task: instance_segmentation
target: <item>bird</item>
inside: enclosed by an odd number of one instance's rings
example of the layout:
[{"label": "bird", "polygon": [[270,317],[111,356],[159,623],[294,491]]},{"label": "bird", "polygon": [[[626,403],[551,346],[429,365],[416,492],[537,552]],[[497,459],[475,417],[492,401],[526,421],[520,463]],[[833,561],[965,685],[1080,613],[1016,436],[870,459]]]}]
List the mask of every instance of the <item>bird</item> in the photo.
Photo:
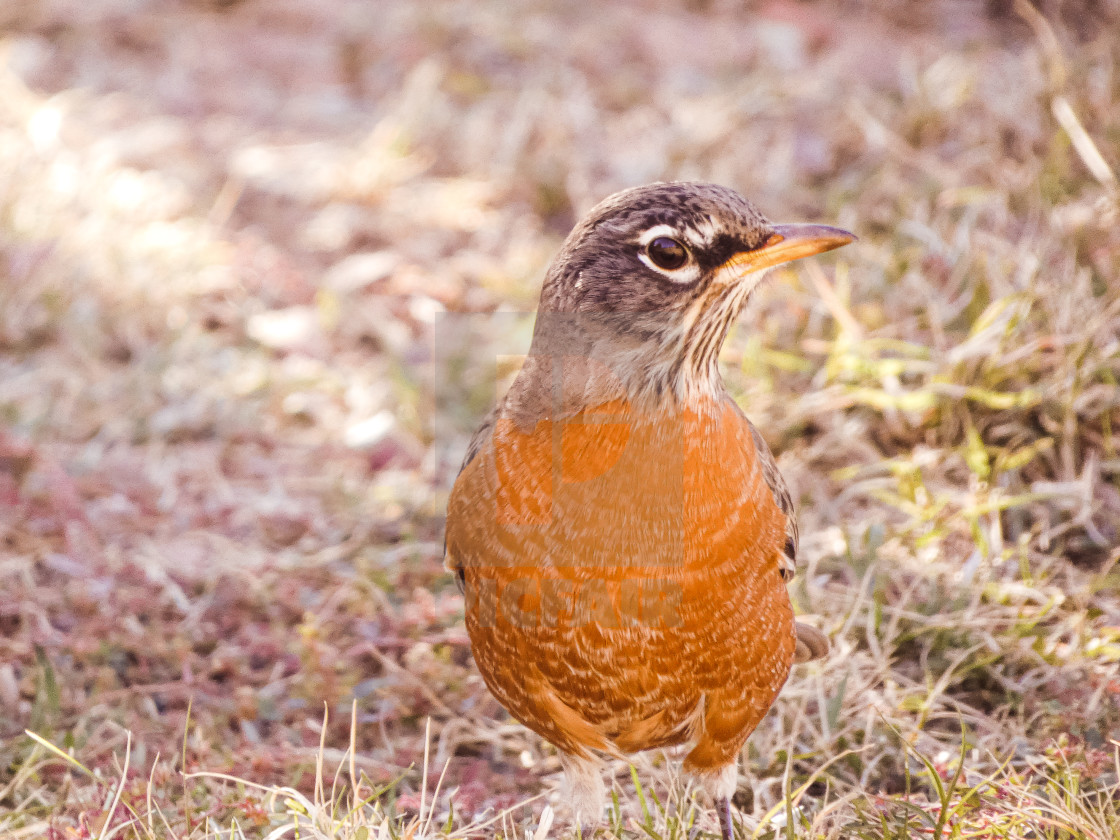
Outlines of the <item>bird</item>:
[{"label": "bird", "polygon": [[577,829],[598,824],[605,804],[602,760],[657,748],[687,745],[681,772],[712,797],[723,840],[733,838],[731,808],[741,747],[775,701],[795,662],[823,657],[830,645],[822,631],[795,620],[787,588],[796,568],[798,532],[792,498],[764,439],[723,385],[717,359],[730,327],[770,268],[840,247],[857,239],[848,231],[819,224],[772,224],[750,201],[728,186],[673,180],[627,189],[600,201],[571,231],[545,274],[529,352],[511,386],[474,434],[448,500],[444,562],[464,593],[465,621],[474,659],[488,689],[513,717],[556,747]]}]

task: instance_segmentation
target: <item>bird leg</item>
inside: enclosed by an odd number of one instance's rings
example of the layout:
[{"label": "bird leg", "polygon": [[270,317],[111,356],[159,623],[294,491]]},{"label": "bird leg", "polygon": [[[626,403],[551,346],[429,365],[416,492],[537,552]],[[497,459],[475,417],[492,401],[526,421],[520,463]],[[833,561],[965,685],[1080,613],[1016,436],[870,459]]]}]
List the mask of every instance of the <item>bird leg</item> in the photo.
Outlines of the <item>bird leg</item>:
[{"label": "bird leg", "polygon": [[583,756],[561,753],[560,757],[565,777],[566,794],[572,810],[573,827],[577,829],[577,835],[586,840],[592,836],[602,819],[606,796],[606,792],[601,773],[601,762],[589,754]]},{"label": "bird leg", "polygon": [[733,840],[734,836],[732,819],[730,797],[719,797],[714,800],[714,804],[719,820],[722,840]]}]

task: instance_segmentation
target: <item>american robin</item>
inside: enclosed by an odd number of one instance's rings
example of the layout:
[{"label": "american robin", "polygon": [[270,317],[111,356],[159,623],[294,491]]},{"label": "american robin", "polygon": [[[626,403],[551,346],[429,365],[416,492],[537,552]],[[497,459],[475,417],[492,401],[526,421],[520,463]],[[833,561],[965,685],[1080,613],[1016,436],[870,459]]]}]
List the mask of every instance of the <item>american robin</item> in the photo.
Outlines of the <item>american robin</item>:
[{"label": "american robin", "polygon": [[466,623],[476,663],[489,689],[514,717],[557,747],[563,762],[577,824],[601,819],[605,792],[598,758],[687,743],[682,770],[712,795],[724,840],[732,838],[730,805],[740,748],[775,700],[794,663],[825,655],[829,644],[821,632],[795,621],[786,585],[794,573],[798,539],[792,501],[767,445],[724,387],[716,362],[730,325],[769,268],[843,246],[856,237],[832,226],[771,224],[751,203],[729,188],[703,183],[673,182],[628,189],[602,201],[572,230],[546,275],[529,355],[509,390],[475,434],[449,500],[445,560],[465,592]]}]

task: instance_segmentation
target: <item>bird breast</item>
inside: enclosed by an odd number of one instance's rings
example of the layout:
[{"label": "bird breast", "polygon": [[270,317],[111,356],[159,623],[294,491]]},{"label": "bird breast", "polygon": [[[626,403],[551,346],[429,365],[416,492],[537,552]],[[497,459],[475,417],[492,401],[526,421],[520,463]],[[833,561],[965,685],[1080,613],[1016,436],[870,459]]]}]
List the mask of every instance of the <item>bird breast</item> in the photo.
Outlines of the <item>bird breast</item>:
[{"label": "bird breast", "polygon": [[727,695],[738,705],[750,690],[766,694],[764,710],[788,675],[793,648],[792,614],[778,562],[785,538],[785,519],[762,475],[750,429],[732,403],[714,400],[639,414],[623,400],[611,400],[561,421],[541,420],[529,431],[499,415],[489,442],[462,471],[450,498],[447,535],[448,557],[465,572],[468,627],[478,665],[491,690],[516,717],[562,748],[624,744],[629,751],[686,739],[705,698]]},{"label": "bird breast", "polygon": [[785,520],[765,482],[749,426],[730,403],[713,401],[639,414],[621,400],[612,400],[558,422],[542,419],[530,431],[499,415],[490,442],[462,472],[449,504],[448,546],[465,566],[554,570],[557,574],[625,579],[656,574],[690,576],[770,564],[783,544]]}]

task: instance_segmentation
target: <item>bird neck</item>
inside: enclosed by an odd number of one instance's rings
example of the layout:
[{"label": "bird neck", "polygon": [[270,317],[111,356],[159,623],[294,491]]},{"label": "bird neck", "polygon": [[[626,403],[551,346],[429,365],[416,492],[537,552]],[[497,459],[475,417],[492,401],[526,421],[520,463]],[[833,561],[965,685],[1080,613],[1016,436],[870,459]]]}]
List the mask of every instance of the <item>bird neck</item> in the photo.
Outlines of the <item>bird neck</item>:
[{"label": "bird neck", "polygon": [[608,351],[592,346],[582,353],[546,354],[531,352],[505,398],[502,412],[527,433],[541,421],[563,421],[591,408],[613,402],[626,405],[635,417],[656,417],[686,409],[699,410],[704,406],[721,404],[727,395],[714,356],[704,364],[681,366],[671,357],[640,348],[624,349],[613,343]]}]

